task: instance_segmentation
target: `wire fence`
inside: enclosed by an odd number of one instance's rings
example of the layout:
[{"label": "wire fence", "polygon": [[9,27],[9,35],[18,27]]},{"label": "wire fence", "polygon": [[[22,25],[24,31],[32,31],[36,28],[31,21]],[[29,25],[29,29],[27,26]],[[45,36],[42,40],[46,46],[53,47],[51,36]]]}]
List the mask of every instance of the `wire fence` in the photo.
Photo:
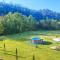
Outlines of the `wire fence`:
[{"label": "wire fence", "polygon": [[[35,60],[35,58],[34,54],[31,56],[29,56],[25,57],[27,56],[24,57],[17,54],[19,53],[17,48],[16,47],[14,53],[15,51],[14,55],[13,53],[9,53],[9,52],[13,52],[14,51],[8,51],[6,48],[5,42],[3,45],[3,50],[2,48],[1,50],[2,46],[1,48],[0,46],[0,54],[2,50],[3,53],[2,54],[6,55],[10,55],[15,57],[15,60],[20,60],[20,58],[24,58],[24,60],[27,60],[25,58],[31,57],[32,59],[30,60]],[[0,60],[4,60],[2,59],[0,59]],[[11,57],[10,56],[10,58],[11,58]]]}]

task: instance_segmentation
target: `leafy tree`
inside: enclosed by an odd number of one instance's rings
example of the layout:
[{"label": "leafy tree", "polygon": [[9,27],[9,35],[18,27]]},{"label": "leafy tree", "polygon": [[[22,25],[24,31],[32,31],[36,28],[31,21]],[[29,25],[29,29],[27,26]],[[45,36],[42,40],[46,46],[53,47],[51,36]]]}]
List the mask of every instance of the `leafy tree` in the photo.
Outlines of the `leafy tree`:
[{"label": "leafy tree", "polygon": [[4,17],[0,17],[0,34],[3,34],[4,32],[4,27],[2,22],[3,18]]}]

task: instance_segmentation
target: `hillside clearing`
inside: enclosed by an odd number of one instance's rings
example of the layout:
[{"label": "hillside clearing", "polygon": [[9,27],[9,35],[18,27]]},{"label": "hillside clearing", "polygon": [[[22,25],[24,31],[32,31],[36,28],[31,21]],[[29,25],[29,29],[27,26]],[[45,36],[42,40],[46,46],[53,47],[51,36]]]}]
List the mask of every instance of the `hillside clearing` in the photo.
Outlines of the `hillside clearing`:
[{"label": "hillside clearing", "polygon": [[[35,32],[26,33],[26,32],[22,34],[14,34],[14,35],[9,35],[9,36],[1,36],[2,38],[5,38],[2,41],[0,41],[0,58],[2,58],[3,60],[16,60],[16,57],[14,56],[15,55],[15,50],[17,48],[18,51],[18,56],[21,56],[18,58],[18,60],[32,60],[33,54],[34,54],[36,60],[60,60],[60,51],[52,50],[50,47],[52,47],[52,46],[60,46],[60,42],[57,43],[53,41],[53,38],[55,38],[56,36],[60,38],[60,35],[58,33],[55,33],[53,32],[54,34],[51,33],[52,31],[46,31],[47,32],[43,31],[43,32],[40,32],[40,31],[39,32],[38,31],[37,32],[35,31]],[[51,44],[46,44],[46,45],[38,44],[38,48],[35,47],[35,45],[31,43],[29,38],[35,37],[35,36],[37,36],[49,42],[51,42]],[[6,53],[8,53],[8,54],[4,54],[4,51],[3,52],[4,48],[3,48],[4,44],[6,45]],[[47,35],[39,35],[39,34],[43,34],[43,33]],[[58,32],[58,31],[55,31],[55,32]],[[12,54],[12,55],[9,55],[9,54]],[[38,34],[36,35],[36,33]],[[49,36],[49,35],[51,35]],[[28,41],[28,43],[27,42]],[[44,32],[45,32],[45,33]],[[29,43],[30,42],[30,43]],[[44,57],[44,58],[43,58]]]}]

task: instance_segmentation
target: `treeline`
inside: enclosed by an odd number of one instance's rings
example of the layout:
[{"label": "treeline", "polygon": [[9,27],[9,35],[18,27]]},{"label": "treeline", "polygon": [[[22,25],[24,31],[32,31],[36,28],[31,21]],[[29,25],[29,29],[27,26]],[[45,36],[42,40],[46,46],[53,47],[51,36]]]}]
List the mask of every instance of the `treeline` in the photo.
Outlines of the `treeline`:
[{"label": "treeline", "polygon": [[23,14],[15,13],[13,14],[11,13],[8,14],[2,17],[0,17],[0,34],[10,34],[22,32],[27,31],[35,30],[36,28],[35,29],[36,21],[32,16],[27,17],[22,15]]},{"label": "treeline", "polygon": [[27,31],[31,31],[43,29],[50,30],[58,30],[59,29],[60,31],[60,20],[48,19],[47,17],[45,20],[41,20],[37,21],[34,17],[30,16],[32,15],[28,16],[28,17],[19,13],[16,13],[12,14],[14,13],[10,13],[4,16],[0,17],[0,34],[11,34],[23,32]]},{"label": "treeline", "polygon": [[10,12],[14,13],[17,12],[27,16],[27,17],[31,15],[37,20],[46,19],[47,16],[49,19],[55,19],[60,20],[60,13],[58,13],[48,9],[46,9],[40,10],[42,9],[38,10],[34,10],[24,7],[23,7],[19,5],[15,5],[6,3],[0,2],[0,16],[3,16],[9,13]]}]

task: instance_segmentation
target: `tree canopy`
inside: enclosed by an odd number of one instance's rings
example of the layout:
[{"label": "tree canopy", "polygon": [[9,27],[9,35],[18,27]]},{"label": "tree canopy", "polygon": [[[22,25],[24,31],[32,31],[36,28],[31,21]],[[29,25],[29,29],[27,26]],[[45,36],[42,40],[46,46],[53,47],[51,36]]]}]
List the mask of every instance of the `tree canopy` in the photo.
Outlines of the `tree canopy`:
[{"label": "tree canopy", "polygon": [[6,3],[0,2],[0,16],[3,16],[9,13],[10,12],[14,13],[17,12],[18,12],[24,15],[28,16],[32,15],[35,19],[39,20],[44,19],[46,19],[47,16],[50,20],[51,19],[60,20],[60,13],[58,13],[48,9],[38,10],[34,10],[24,7],[23,7],[19,5],[15,5]]},{"label": "tree canopy", "polygon": [[50,18],[43,19],[38,21],[31,15],[27,17],[27,16],[20,14],[22,13],[16,13],[18,12],[12,13],[10,11],[10,13],[2,17],[0,17],[0,34],[9,34],[18,33],[26,31],[32,31],[41,29],[52,30],[60,30],[60,20],[48,19]]}]

